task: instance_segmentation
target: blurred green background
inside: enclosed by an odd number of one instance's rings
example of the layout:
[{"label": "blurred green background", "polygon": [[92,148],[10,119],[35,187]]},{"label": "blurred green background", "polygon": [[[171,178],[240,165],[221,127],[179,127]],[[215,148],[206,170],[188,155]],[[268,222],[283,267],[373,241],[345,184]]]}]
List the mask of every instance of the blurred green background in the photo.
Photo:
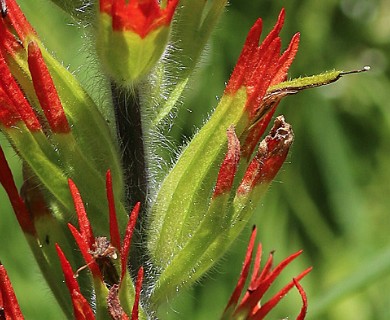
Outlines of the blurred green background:
[{"label": "blurred green background", "polygon": [[[306,252],[285,271],[274,289],[281,286],[306,267],[313,265],[315,270],[302,282],[309,297],[308,319],[337,320],[390,319],[390,103],[390,2],[386,0],[340,0],[312,1],[308,0],[268,1],[231,0],[187,92],[174,127],[170,133],[175,149],[199,128],[215,106],[238,56],[247,32],[257,17],[263,17],[265,33],[270,31],[282,6],[286,8],[287,16],[282,35],[285,47],[294,32],[302,32],[300,49],[289,76],[309,75],[331,69],[351,70],[371,65],[371,72],[346,77],[335,84],[301,93],[286,99],[281,103],[278,114],[283,113],[294,128],[295,141],[287,161],[259,207],[252,222],[259,226],[258,239],[263,243],[265,251],[276,250],[275,262],[302,248]],[[27,319],[61,319],[61,314],[38,271],[4,193],[0,189],[0,260],[6,266]],[[76,24],[46,0],[18,0],[20,4],[50,50],[73,71],[97,100],[102,100],[105,93],[93,91],[96,74],[89,66],[93,59],[83,45],[85,27]],[[208,276],[198,285],[167,304],[160,314],[160,319],[218,319],[228,299],[238,277],[250,231],[249,227],[229,253]],[[300,297],[292,291],[268,319],[294,318],[300,308]],[[12,149],[4,147],[13,166],[17,180],[20,184],[20,163]],[[1,137],[1,146],[7,146],[5,140]]]}]

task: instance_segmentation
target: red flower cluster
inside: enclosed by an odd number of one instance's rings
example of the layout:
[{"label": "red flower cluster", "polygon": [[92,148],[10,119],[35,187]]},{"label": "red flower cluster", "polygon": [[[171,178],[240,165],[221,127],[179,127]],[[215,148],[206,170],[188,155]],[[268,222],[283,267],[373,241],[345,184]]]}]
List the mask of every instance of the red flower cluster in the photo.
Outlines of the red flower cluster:
[{"label": "red flower cluster", "polygon": [[100,11],[105,13],[112,17],[112,26],[114,31],[125,31],[130,30],[138,34],[142,39],[148,34],[161,26],[169,26],[173,17],[178,1],[179,0],[168,0],[165,8],[161,8],[159,1],[155,0],[100,0]]},{"label": "red flower cluster", "polygon": [[260,320],[264,318],[278,303],[288,292],[292,287],[296,286],[302,298],[303,305],[299,314],[296,320],[304,320],[307,309],[307,301],[305,292],[299,283],[300,280],[311,271],[311,267],[305,270],[296,277],[289,283],[272,297],[265,304],[260,304],[261,299],[272,284],[282,271],[296,258],[302,253],[302,251],[292,254],[272,269],[273,259],[272,252],[262,270],[260,267],[262,251],[261,243],[258,245],[250,282],[246,291],[240,302],[239,300],[248,275],[255,243],[256,233],[256,227],[254,227],[252,232],[242,270],[237,284],[223,314],[222,319],[235,319]]},{"label": "red flower cluster", "polygon": [[[131,212],[122,245],[121,243],[117,219],[115,209],[115,205],[110,171],[108,171],[106,177],[106,182],[107,198],[109,202],[110,240],[105,237],[95,237],[84,207],[81,197],[77,188],[73,181],[69,179],[69,186],[73,199],[78,218],[79,230],[69,223],[68,225],[84,258],[86,265],[90,270],[95,280],[102,285],[109,285],[109,293],[107,297],[107,301],[108,309],[111,315],[119,316],[123,319],[129,319],[120,304],[118,293],[120,289],[128,290],[122,287],[126,273],[129,278],[127,264],[132,235],[134,230],[140,207],[138,202]],[[86,299],[82,295],[74,273],[70,264],[66,258],[59,245],[55,245],[60,259],[67,286],[70,292],[74,309],[74,314],[77,320],[86,320],[95,318],[93,310]],[[131,319],[134,320],[138,319],[138,307],[143,275],[143,268],[141,267],[138,273],[134,303]],[[120,266],[121,272],[119,280],[116,274],[116,269],[113,263],[119,253],[120,259]],[[80,272],[84,268],[80,268],[76,273]],[[97,290],[96,284],[94,289]]]}]

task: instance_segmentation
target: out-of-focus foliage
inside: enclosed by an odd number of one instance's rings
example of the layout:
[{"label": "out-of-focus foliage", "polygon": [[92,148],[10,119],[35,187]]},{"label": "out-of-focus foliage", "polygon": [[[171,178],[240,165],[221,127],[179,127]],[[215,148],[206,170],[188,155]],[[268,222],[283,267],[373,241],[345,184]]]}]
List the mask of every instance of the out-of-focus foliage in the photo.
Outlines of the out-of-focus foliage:
[{"label": "out-of-focus foliage", "polygon": [[[290,277],[309,265],[313,265],[315,270],[302,282],[310,297],[308,319],[324,320],[369,319],[385,320],[390,318],[389,302],[390,282],[390,183],[390,28],[390,4],[387,0],[267,1],[231,0],[227,11],[192,82],[178,114],[177,123],[170,132],[174,145],[178,146],[200,126],[220,95],[238,56],[247,32],[257,17],[264,17],[264,29],[269,30],[275,21],[282,5],[286,8],[287,16],[283,36],[285,43],[297,31],[301,31],[301,43],[299,52],[291,70],[291,76],[308,75],[335,68],[349,70],[371,65],[370,73],[352,75],[327,87],[307,91],[284,100],[279,110],[294,127],[295,140],[289,160],[277,177],[253,221],[259,228],[259,238],[267,251],[275,250],[276,261],[301,248],[305,250],[303,257],[287,270],[280,281],[285,283]],[[23,310],[28,319],[57,319],[55,305],[37,275],[37,270],[11,210],[6,210],[7,202],[1,189],[0,256],[8,270]],[[25,1],[21,5],[49,48],[75,72],[88,89],[92,90],[94,81],[105,87],[92,70],[85,67],[85,61],[92,61],[82,44],[83,28],[67,19],[63,13],[45,0]],[[161,319],[218,319],[238,276],[249,231],[207,279],[170,305],[160,315]],[[298,294],[292,293],[269,318],[294,317],[299,311],[300,302]],[[99,90],[94,92],[94,97],[100,101],[105,94]],[[15,157],[15,169],[19,165]]]}]

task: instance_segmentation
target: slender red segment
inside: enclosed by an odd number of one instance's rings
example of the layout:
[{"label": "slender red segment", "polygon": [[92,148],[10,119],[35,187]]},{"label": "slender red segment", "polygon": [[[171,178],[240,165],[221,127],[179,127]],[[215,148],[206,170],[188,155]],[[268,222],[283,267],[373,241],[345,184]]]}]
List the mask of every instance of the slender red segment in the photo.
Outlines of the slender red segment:
[{"label": "slender red segment", "polygon": [[237,311],[238,313],[242,309],[247,309],[252,310],[256,307],[258,303],[275,280],[286,267],[302,253],[302,251],[300,251],[291,255],[278,264],[275,268],[258,286],[247,298],[242,301]]},{"label": "slender red segment", "polygon": [[269,275],[273,266],[273,253],[272,251],[269,255],[267,260],[261,272],[257,277],[252,280],[250,284],[250,288],[254,290],[259,286],[261,282],[263,282],[265,278]]},{"label": "slender red segment", "polygon": [[15,294],[10,280],[6,271],[5,267],[0,263],[0,310],[2,307],[5,317],[5,319],[22,320],[24,319]]},{"label": "slender red segment", "polygon": [[139,212],[140,208],[140,202],[138,202],[134,207],[129,217],[129,220],[127,225],[122,247],[120,252],[121,264],[121,281],[122,281],[125,275],[127,268],[127,263],[133,232],[135,227]]},{"label": "slender red segment", "polygon": [[95,241],[95,238],[93,234],[92,228],[88,219],[82,199],[78,189],[74,182],[70,179],[68,179],[68,183],[69,187],[74,203],[75,209],[77,214],[80,232],[83,237],[88,244],[89,248],[91,248]]},{"label": "slender red segment", "polygon": [[302,307],[300,312],[296,320],[304,320],[305,317],[307,312],[307,304],[308,306],[307,298],[306,294],[303,288],[300,284],[296,278],[294,278],[293,281],[301,296],[302,300]]},{"label": "slender red segment", "polygon": [[167,6],[165,8],[161,8],[159,1],[155,0],[100,0],[100,11],[104,12],[112,17],[112,26],[114,31],[132,31],[138,34],[141,38],[145,38],[152,31],[162,26],[169,26],[171,22],[177,5],[179,1],[177,0],[168,0]]},{"label": "slender red segment", "polygon": [[45,115],[49,125],[52,131],[58,133],[67,133],[71,131],[61,102],[52,78],[43,58],[41,51],[37,43],[32,41],[28,46],[28,62],[29,68],[32,78],[33,85],[41,107]]},{"label": "slender red segment", "polygon": [[231,296],[225,309],[225,313],[228,309],[233,308],[235,308],[241,295],[244,286],[248,275],[251,262],[252,258],[252,255],[256,237],[257,231],[256,225],[255,227],[254,225],[251,235],[247,249],[246,254],[241,272],[236,286]]},{"label": "slender red segment", "polygon": [[75,318],[77,320],[92,320],[96,319],[95,315],[87,299],[79,292],[75,290],[72,291],[71,297],[74,308]]},{"label": "slender red segment", "polygon": [[269,300],[257,310],[257,312],[251,315],[250,319],[259,320],[264,319],[264,318],[280,301],[295,285],[295,281],[296,282],[300,280],[309,273],[312,269],[313,268],[308,268],[296,277],[289,283],[278,292]]},{"label": "slender red segment", "polygon": [[144,271],[143,267],[141,267],[138,272],[135,287],[135,295],[134,302],[132,310],[131,320],[138,320],[139,318],[139,309],[140,295],[142,287],[143,279],[144,275]]},{"label": "slender red segment", "polygon": [[61,265],[65,279],[65,282],[70,293],[72,293],[74,289],[75,290],[79,292],[80,292],[80,288],[74,275],[71,265],[67,259],[64,253],[58,244],[56,242],[55,246]]},{"label": "slender red segment", "polygon": [[262,251],[262,247],[261,243],[259,243],[256,252],[256,254],[253,266],[252,275],[250,281],[249,287],[248,287],[251,291],[251,286],[256,280],[260,275],[261,269],[260,270],[261,263]]},{"label": "slender red segment", "polygon": [[116,212],[115,206],[115,202],[112,184],[112,178],[110,170],[108,170],[106,174],[106,189],[108,202],[109,212],[110,235],[110,240],[111,244],[118,250],[119,253],[121,246],[120,235],[119,230]]},{"label": "slender red segment", "polygon": [[215,189],[213,194],[213,198],[215,198],[222,194],[228,193],[231,191],[235,175],[236,174],[240,158],[240,144],[239,140],[235,134],[234,127],[230,127],[227,131],[228,146],[228,150],[224,160],[221,166],[219,171]]},{"label": "slender red segment", "polygon": [[11,170],[5,157],[3,150],[0,145],[0,182],[3,186],[8,196],[12,206],[17,218],[19,224],[24,232],[29,234],[36,235],[36,232],[34,224],[24,202],[21,197],[19,193],[15,184]]},{"label": "slender red segment", "polygon": [[230,94],[234,93],[242,86],[246,72],[248,68],[247,64],[251,61],[250,57],[253,52],[255,52],[258,46],[258,42],[262,32],[262,19],[258,19],[255,23],[250,30],[248,34],[242,50],[232,74],[227,85],[225,89],[225,93]]},{"label": "slender red segment", "polygon": [[93,248],[89,247],[88,243],[86,242],[84,238],[81,234],[73,225],[69,224],[68,225],[68,226],[79,248],[88,267],[91,271],[93,276],[96,278],[98,278],[102,281],[103,281],[103,277],[101,273],[98,265],[93,257],[90,252]]},{"label": "slender red segment", "polygon": [[80,288],[75,277],[71,266],[65,255],[58,244],[56,242],[55,247],[60,260],[61,265],[65,279],[65,282],[71,296],[74,312],[75,319],[80,320],[84,320],[95,319],[94,314],[88,302],[82,295],[80,291]]},{"label": "slender red segment", "polygon": [[264,304],[260,303],[265,293],[284,269],[303,252],[299,251],[289,256],[281,262],[272,270],[273,255],[271,253],[262,271],[260,267],[261,254],[262,250],[261,245],[258,246],[249,286],[238,306],[237,305],[247,278],[253,252],[256,233],[256,228],[254,227],[249,243],[239,280],[227,305],[224,311],[222,318],[231,318],[238,317],[250,320],[260,320],[264,318],[295,285],[302,296],[303,305],[297,320],[303,320],[306,314],[307,306],[307,300],[305,292],[298,282],[310,272],[313,268],[308,268],[302,272],[284,287],[280,290]]},{"label": "slender red segment", "polygon": [[300,38],[300,34],[296,33],[291,40],[289,45],[288,47],[279,59],[278,64],[278,70],[272,81],[270,85],[272,86],[280,83],[281,82],[286,80],[287,73],[298,51],[299,44]]},{"label": "slender red segment", "polygon": [[256,76],[259,72],[257,69],[263,65],[264,66],[265,57],[270,56],[273,51],[277,58],[279,58],[279,52],[273,49],[271,44],[280,41],[278,37],[280,31],[284,23],[285,11],[283,8],[280,13],[276,24],[273,29],[259,46],[259,41],[262,30],[262,20],[258,19],[249,32],[242,51],[238,60],[236,66],[226,87],[225,92],[231,94],[237,91],[242,86],[253,86],[259,83],[264,82],[263,79],[259,80]]}]

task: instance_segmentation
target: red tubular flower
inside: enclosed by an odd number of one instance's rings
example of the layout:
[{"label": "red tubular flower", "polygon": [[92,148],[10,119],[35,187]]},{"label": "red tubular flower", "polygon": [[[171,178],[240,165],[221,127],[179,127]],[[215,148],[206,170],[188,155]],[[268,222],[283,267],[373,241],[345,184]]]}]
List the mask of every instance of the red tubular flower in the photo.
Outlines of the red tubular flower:
[{"label": "red tubular flower", "polygon": [[303,320],[305,316],[307,308],[307,301],[305,292],[298,282],[300,280],[311,271],[311,268],[306,269],[272,297],[265,304],[260,304],[260,301],[268,289],[283,270],[297,257],[303,252],[301,251],[291,255],[284,260],[272,270],[273,257],[271,253],[262,271],[260,267],[262,249],[260,243],[258,246],[251,278],[247,291],[239,302],[240,297],[248,275],[254,247],[256,234],[256,228],[254,227],[252,232],[242,270],[238,282],[221,318],[226,319],[236,318],[252,320],[260,320],[264,318],[291,289],[292,287],[296,286],[302,298],[303,306],[296,320]]},{"label": "red tubular flower", "polygon": [[4,319],[6,320],[10,319],[15,320],[23,320],[24,318],[22,314],[16,297],[9,278],[4,266],[0,263],[0,319]]},{"label": "red tubular flower", "polygon": [[242,154],[245,158],[249,159],[260,138],[264,133],[272,117],[279,102],[286,95],[269,92],[271,87],[280,83],[286,79],[288,70],[298,50],[299,40],[299,33],[294,35],[288,47],[282,55],[280,55],[281,40],[279,34],[283,26],[285,15],[284,9],[281,10],[277,23],[272,30],[259,46],[258,44],[262,29],[262,20],[259,18],[249,32],[242,51],[231,77],[225,90],[225,94],[230,95],[235,94],[241,87],[245,87],[247,96],[245,107],[247,111],[250,125],[240,138],[242,145]]},{"label": "red tubular flower", "polygon": [[[79,231],[72,224],[68,224],[70,230],[73,235],[86,263],[86,265],[78,269],[76,275],[88,266],[95,280],[102,285],[110,287],[106,298],[108,311],[116,318],[118,316],[122,319],[129,319],[122,307],[119,299],[119,295],[120,290],[127,290],[127,287],[122,286],[125,277],[130,278],[127,269],[127,264],[132,235],[134,230],[140,207],[138,202],[131,212],[122,245],[121,244],[113,194],[111,173],[107,170],[106,179],[106,187],[109,211],[110,225],[110,241],[105,237],[95,237],[90,223],[81,197],[76,185],[69,178],[69,185],[78,219]],[[78,319],[92,319],[90,313],[90,307],[88,302],[82,295],[71,267],[60,247],[57,245],[56,247],[61,263],[67,286],[71,295],[75,317]],[[143,267],[139,271],[135,287],[133,309],[131,319],[133,320],[138,319],[140,291],[141,291],[143,276]],[[119,278],[114,261],[119,253],[120,258],[120,262],[121,273]]]},{"label": "red tubular flower", "polygon": [[130,30],[136,33],[143,39],[147,34],[161,26],[169,26],[179,0],[169,0],[165,8],[161,8],[159,1],[155,0],[100,0],[100,11],[112,16],[112,26],[114,31],[128,31]]}]

